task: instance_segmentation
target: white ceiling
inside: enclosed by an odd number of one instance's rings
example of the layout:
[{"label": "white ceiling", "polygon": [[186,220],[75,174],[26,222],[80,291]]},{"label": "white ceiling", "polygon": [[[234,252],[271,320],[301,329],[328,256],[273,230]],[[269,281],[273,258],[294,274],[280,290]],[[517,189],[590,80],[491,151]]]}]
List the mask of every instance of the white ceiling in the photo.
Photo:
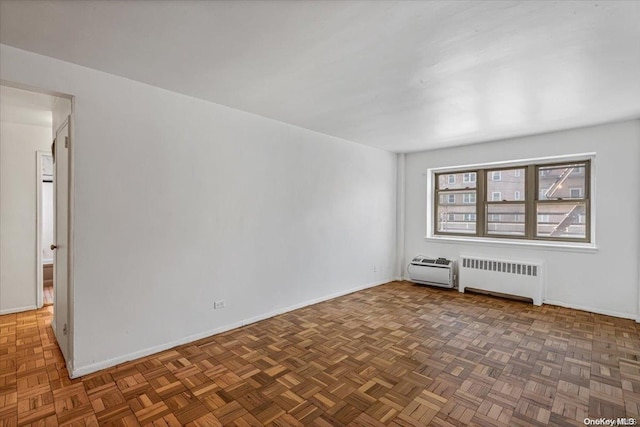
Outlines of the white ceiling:
[{"label": "white ceiling", "polygon": [[215,1],[0,1],[0,42],[5,44],[90,67],[368,145],[401,152],[470,143],[611,121],[640,116],[640,1],[483,2],[335,1]]},{"label": "white ceiling", "polygon": [[0,86],[0,121],[7,122],[47,127],[52,127],[52,111],[55,100],[55,97],[48,95],[5,86]]}]

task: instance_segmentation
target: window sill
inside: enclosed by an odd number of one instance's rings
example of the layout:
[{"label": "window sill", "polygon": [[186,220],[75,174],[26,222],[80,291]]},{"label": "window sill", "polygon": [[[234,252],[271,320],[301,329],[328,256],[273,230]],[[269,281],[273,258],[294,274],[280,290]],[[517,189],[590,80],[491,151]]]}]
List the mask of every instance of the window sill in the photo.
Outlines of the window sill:
[{"label": "window sill", "polygon": [[425,237],[427,241],[445,243],[455,243],[490,246],[505,247],[520,247],[530,249],[534,249],[538,248],[548,250],[552,250],[574,252],[597,253],[599,249],[595,243],[582,243],[560,242],[537,241],[527,240],[503,239],[470,237],[458,236],[428,236]]}]

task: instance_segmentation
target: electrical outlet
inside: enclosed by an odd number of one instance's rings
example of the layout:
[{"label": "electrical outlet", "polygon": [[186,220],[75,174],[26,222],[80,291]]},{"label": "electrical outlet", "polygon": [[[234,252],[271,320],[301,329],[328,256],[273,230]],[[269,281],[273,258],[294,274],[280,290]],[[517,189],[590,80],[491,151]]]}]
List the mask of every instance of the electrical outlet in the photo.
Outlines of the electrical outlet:
[{"label": "electrical outlet", "polygon": [[214,301],[214,309],[221,309],[225,307],[225,301],[223,300],[217,300],[219,301]]}]

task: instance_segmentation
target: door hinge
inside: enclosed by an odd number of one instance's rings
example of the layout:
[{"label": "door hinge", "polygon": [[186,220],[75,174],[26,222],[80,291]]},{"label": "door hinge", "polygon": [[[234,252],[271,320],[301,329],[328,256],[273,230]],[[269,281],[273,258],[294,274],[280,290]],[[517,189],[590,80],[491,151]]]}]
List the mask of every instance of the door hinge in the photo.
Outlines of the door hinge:
[{"label": "door hinge", "polygon": [[63,335],[67,335],[68,331],[67,324],[65,323],[63,327]]},{"label": "door hinge", "polygon": [[67,136],[65,136],[65,148],[68,148],[69,144],[69,137]]}]

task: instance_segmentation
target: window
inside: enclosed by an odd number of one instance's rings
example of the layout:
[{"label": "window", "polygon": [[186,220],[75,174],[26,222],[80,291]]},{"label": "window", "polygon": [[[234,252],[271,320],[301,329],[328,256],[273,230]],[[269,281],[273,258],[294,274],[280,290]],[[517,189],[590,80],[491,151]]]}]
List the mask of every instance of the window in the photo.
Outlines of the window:
[{"label": "window", "polygon": [[456,180],[456,176],[454,175],[448,175],[448,180],[447,178],[448,184],[455,184]]},{"label": "window", "polygon": [[447,197],[448,195],[448,200],[447,200],[449,204],[451,204],[455,203],[455,195],[453,194],[448,194]]},{"label": "window", "polygon": [[538,214],[537,217],[537,222],[540,224],[549,223],[550,221],[550,215],[546,214]]},{"label": "window", "polygon": [[[463,235],[481,237],[580,242],[591,242],[590,229],[590,159],[552,163],[536,163],[507,167],[490,167],[439,173],[435,171],[435,196],[433,200],[440,203],[432,203],[434,223],[433,230],[435,235]],[[457,184],[449,176],[462,176],[462,184]],[[453,199],[463,202],[457,205],[443,203]]]},{"label": "window", "polygon": [[476,173],[472,172],[470,173],[464,173],[463,178],[463,182],[466,183],[475,183],[476,181]]}]

